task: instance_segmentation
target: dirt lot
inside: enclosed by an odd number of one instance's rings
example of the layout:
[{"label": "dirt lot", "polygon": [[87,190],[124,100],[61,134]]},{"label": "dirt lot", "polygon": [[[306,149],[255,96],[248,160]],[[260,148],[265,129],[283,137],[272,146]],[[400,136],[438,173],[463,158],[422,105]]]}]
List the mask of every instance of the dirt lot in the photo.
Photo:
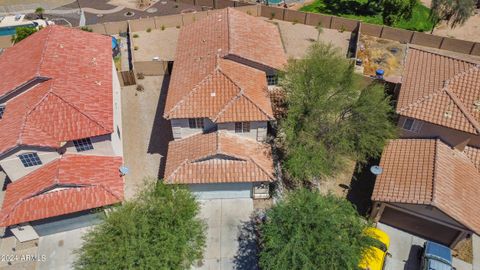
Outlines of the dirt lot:
[{"label": "dirt lot", "polygon": [[135,86],[130,86],[122,88],[122,99],[123,137],[125,164],[130,170],[125,179],[126,185],[126,199],[131,198],[135,193],[137,186],[143,183],[143,178],[150,177],[154,179],[163,174],[164,159],[162,157],[166,156],[168,142],[172,139],[171,129],[169,123],[162,117],[166,94],[166,87],[168,83],[168,77],[158,76],[148,76],[136,82],[144,86],[144,91],[138,92]]},{"label": "dirt lot", "polygon": [[[272,23],[276,23],[279,27],[283,43],[288,57],[291,57],[297,59],[302,58],[311,44],[317,40],[318,32],[315,27],[307,25],[291,23],[277,20],[273,20]],[[331,43],[340,48],[342,54],[346,55],[348,49],[351,33],[352,32],[339,32],[338,30],[326,29],[325,27],[319,37],[319,40],[326,43]]]},{"label": "dirt lot", "polygon": [[133,50],[134,56],[134,61],[152,61],[153,57],[159,57],[159,60],[168,61],[173,61],[179,33],[181,29],[173,28],[167,28],[164,30],[154,29],[150,32],[142,31],[132,33],[132,36],[136,36],[136,38],[132,38],[133,46],[137,46],[138,50]]},{"label": "dirt lot", "polygon": [[358,57],[363,61],[364,73],[366,75],[374,76],[377,69],[384,69],[386,77],[399,77],[402,75],[404,64],[403,62],[406,54],[406,45],[395,41],[383,39],[365,35],[361,35],[358,47]]}]

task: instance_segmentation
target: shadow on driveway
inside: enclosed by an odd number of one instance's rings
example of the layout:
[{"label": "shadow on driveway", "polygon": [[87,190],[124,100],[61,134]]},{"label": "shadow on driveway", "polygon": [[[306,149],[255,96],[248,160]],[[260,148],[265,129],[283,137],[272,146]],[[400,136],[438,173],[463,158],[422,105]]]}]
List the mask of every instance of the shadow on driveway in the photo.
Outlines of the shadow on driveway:
[{"label": "shadow on driveway", "polygon": [[164,174],[166,159],[168,148],[168,143],[173,140],[173,137],[170,122],[163,117],[168,89],[170,79],[170,75],[165,75],[162,83],[160,95],[154,119],[152,130],[150,137],[149,144],[147,152],[150,154],[160,154],[161,156],[159,169],[158,174],[159,179],[163,178]]},{"label": "shadow on driveway", "polygon": [[234,258],[233,262],[236,270],[244,270],[248,269],[255,270],[259,269],[258,266],[258,252],[259,254],[258,239],[256,233],[256,225],[253,218],[250,220],[242,223],[239,229],[240,230],[239,237],[239,244],[238,251]]},{"label": "shadow on driveway", "polygon": [[407,261],[405,263],[404,270],[415,270],[420,269],[420,257],[423,249],[424,248],[418,245],[412,245],[411,247]]}]

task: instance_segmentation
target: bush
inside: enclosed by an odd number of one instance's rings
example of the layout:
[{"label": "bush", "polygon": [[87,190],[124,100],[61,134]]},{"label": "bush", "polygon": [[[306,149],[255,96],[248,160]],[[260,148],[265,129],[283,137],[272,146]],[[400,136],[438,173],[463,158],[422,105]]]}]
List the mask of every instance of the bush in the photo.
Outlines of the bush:
[{"label": "bush", "polygon": [[198,216],[200,208],[193,195],[185,188],[154,181],[158,183],[148,184],[135,199],[125,202],[120,206],[115,207],[109,214],[102,223],[95,227],[83,237],[84,242],[78,253],[78,258],[74,263],[75,269],[96,269],[111,270],[122,269],[162,269],[183,270],[189,269],[196,261],[201,259],[205,243],[205,226]]},{"label": "bush", "polygon": [[37,29],[32,27],[17,27],[16,30],[16,34],[12,36],[11,40],[13,43],[17,43],[26,38],[37,31]]},{"label": "bush", "polygon": [[153,30],[151,28],[147,28],[146,31],[148,33],[149,33]]},{"label": "bush", "polygon": [[344,199],[331,195],[325,195],[303,189],[292,192],[284,199],[267,211],[265,223],[260,225],[260,249],[259,262],[261,270],[276,270],[309,269],[329,270],[336,269],[357,269],[363,251],[375,241],[363,232],[370,225],[360,217],[352,205]]},{"label": "bush", "polygon": [[133,38],[138,38],[139,36],[139,35],[135,33],[134,35],[133,33]]}]

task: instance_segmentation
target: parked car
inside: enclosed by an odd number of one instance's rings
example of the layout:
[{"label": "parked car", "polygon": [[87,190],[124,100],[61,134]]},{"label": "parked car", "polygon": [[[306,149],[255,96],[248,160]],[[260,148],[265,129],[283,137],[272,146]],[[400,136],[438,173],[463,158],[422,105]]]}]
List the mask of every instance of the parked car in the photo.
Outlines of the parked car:
[{"label": "parked car", "polygon": [[378,241],[372,246],[365,251],[359,264],[359,269],[364,270],[382,270],[385,264],[386,258],[389,255],[388,250],[390,243],[390,238],[387,233],[377,228],[370,227],[365,232],[365,233]]},{"label": "parked car", "polygon": [[452,254],[451,249],[447,247],[437,243],[431,241],[427,241],[424,245],[424,247],[421,259],[421,270],[456,270],[452,265]]}]

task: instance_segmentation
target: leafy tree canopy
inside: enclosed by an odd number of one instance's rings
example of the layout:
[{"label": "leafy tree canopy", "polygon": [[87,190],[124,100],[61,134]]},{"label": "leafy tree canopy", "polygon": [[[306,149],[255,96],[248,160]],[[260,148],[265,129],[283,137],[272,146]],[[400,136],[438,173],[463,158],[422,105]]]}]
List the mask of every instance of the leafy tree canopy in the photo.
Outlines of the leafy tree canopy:
[{"label": "leafy tree canopy", "polygon": [[77,251],[79,256],[74,265],[76,269],[101,269],[105,270],[132,269],[178,270],[187,269],[197,260],[202,258],[202,254],[205,243],[204,224],[196,217],[199,212],[199,206],[190,192],[186,188],[159,183],[155,184],[147,184],[146,188],[140,193],[136,199],[126,202],[122,205],[117,207],[106,217],[104,222],[97,226],[83,237],[85,241],[81,249]]},{"label": "leafy tree canopy", "polygon": [[413,9],[417,3],[417,0],[382,0],[381,4],[383,7],[382,13],[383,23],[387,25],[393,25],[399,21],[403,19],[408,20],[412,18]]},{"label": "leafy tree canopy", "polygon": [[473,14],[475,6],[476,0],[432,0],[431,8],[430,13],[430,19],[434,22],[435,26],[442,20],[446,20],[452,28],[465,23],[468,19]]},{"label": "leafy tree canopy", "polygon": [[351,204],[344,199],[331,195],[324,196],[316,192],[309,191],[305,189],[299,189],[292,192],[282,201],[271,208],[267,213],[266,222],[260,226],[261,249],[259,261],[262,270],[298,270],[302,269],[337,270],[356,269],[364,250],[376,241],[362,233],[370,225],[359,216]]},{"label": "leafy tree canopy", "polygon": [[37,31],[37,29],[33,27],[17,27],[16,30],[16,34],[12,36],[12,42],[17,43],[26,38]]},{"label": "leafy tree canopy", "polygon": [[288,114],[281,122],[281,130],[285,136],[285,154],[284,167],[288,175],[294,179],[306,181],[319,177],[331,175],[339,170],[347,159],[354,159],[360,162],[365,162],[368,158],[379,156],[387,140],[396,136],[396,129],[391,119],[393,112],[390,100],[384,93],[384,87],[380,84],[372,84],[366,87],[362,86],[363,79],[354,73],[352,64],[330,45],[317,43],[312,46],[304,59],[296,61],[290,61],[281,77],[280,83],[286,92]]}]

